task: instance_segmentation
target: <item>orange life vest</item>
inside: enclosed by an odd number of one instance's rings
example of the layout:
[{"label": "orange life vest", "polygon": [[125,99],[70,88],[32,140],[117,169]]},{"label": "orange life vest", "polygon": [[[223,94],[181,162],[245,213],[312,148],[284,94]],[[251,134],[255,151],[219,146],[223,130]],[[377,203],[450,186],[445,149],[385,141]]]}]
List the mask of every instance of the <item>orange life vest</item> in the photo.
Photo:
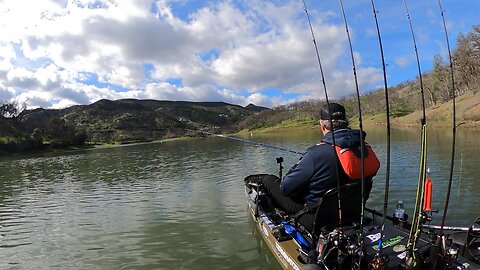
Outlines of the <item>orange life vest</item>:
[{"label": "orange life vest", "polygon": [[[346,175],[352,180],[360,180],[362,175],[361,171],[362,169],[362,165],[361,156],[359,151],[358,155],[350,148],[343,148],[339,146],[335,145],[336,154]],[[378,171],[380,167],[380,163],[376,155],[372,149],[369,145],[365,143],[364,145],[367,151],[364,154],[364,177],[366,178],[375,176]],[[326,144],[324,141],[320,144]],[[360,145],[357,147],[360,148]]]}]

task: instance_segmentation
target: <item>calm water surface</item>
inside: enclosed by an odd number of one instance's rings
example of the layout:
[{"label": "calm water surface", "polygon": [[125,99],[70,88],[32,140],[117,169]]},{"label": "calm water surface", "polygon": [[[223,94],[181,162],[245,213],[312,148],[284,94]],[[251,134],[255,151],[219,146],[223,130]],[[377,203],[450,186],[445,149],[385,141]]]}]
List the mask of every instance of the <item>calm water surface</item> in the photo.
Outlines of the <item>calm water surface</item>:
[{"label": "calm water surface", "polygon": [[[4,157],[0,159],[0,269],[263,269],[273,269],[277,267],[259,245],[248,222],[242,179],[249,174],[262,173],[278,173],[275,157],[284,156],[286,170],[298,160],[296,155],[219,138],[204,138],[191,140],[32,156]],[[478,150],[480,131],[459,129],[456,162],[450,209],[447,218],[448,225],[468,225],[479,215],[480,195],[480,171]],[[397,200],[403,200],[408,211],[412,211],[419,166],[419,130],[392,130],[392,163],[390,205],[394,206]],[[434,208],[443,209],[450,164],[451,130],[429,130],[428,165],[431,169],[434,188]],[[302,151],[319,140],[319,132],[315,128],[264,135],[254,134],[252,139],[270,143]],[[379,209],[383,203],[385,175],[384,165],[376,178],[368,206]],[[367,139],[381,159],[385,159],[385,131],[368,129]],[[440,213],[434,219],[434,223],[440,223]]]}]

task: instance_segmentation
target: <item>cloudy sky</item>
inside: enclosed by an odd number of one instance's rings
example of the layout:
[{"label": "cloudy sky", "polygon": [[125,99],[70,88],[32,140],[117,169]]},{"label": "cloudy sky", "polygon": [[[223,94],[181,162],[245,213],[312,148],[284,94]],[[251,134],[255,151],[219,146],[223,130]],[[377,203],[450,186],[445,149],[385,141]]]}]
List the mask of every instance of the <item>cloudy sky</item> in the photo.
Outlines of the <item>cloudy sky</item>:
[{"label": "cloudy sky", "polygon": [[[273,0],[269,1],[247,0],[208,1],[188,0],[0,0],[0,102],[13,101],[26,102],[30,108],[61,108],[77,104],[89,104],[100,99],[120,99],[124,98],[201,101],[223,101],[244,106],[250,103],[270,107],[295,101],[323,97],[323,88],[311,36],[301,0]],[[348,45],[338,0],[320,1],[306,0],[315,33],[330,97],[335,98],[355,93]],[[389,86],[417,76],[414,51],[402,0],[392,1],[376,1],[386,60]],[[377,37],[369,0],[344,0],[345,7],[353,42],[361,91],[365,92],[383,85]],[[433,54],[447,55],[445,39],[437,0],[412,1],[408,2],[417,40],[423,71],[431,70]],[[468,33],[473,25],[480,23],[480,0],[443,0],[450,40],[453,47],[458,33]]]}]

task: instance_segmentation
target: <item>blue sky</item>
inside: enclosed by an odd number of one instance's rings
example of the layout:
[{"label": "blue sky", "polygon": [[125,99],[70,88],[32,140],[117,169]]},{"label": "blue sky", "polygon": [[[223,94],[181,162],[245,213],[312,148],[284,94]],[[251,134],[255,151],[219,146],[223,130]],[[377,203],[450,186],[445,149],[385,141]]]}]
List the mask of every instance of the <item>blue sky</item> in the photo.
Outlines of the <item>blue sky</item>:
[{"label": "blue sky", "polygon": [[[1,0],[0,6],[0,101],[26,102],[29,107],[61,108],[77,104],[88,104],[104,98],[111,100],[125,98],[202,101],[222,101],[244,106],[250,103],[270,107],[296,101],[323,97],[320,74],[306,18],[301,1],[266,1],[128,0]],[[324,69],[328,92],[332,99],[355,93],[354,83],[347,39],[338,1],[316,1],[306,0],[312,21]],[[415,56],[402,0],[392,1],[376,1],[387,66],[388,85],[392,86],[417,76]],[[344,2],[356,58],[361,93],[383,86],[380,55],[370,0],[353,0]],[[448,54],[437,0],[407,1],[417,41],[423,72],[431,69],[433,55],[439,53],[446,59]],[[480,24],[480,0],[442,0],[452,48],[459,33],[467,33],[476,24]]]}]

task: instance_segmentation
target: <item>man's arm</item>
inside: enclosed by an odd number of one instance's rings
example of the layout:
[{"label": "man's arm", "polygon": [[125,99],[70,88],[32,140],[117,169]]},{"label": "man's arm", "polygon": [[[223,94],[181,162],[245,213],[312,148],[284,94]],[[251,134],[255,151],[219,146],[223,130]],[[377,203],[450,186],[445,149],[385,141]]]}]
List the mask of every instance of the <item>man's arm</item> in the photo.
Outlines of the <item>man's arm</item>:
[{"label": "man's arm", "polygon": [[314,171],[314,160],[311,152],[307,150],[307,153],[292,167],[281,181],[280,188],[283,194],[287,196],[297,195],[299,193],[306,190],[310,179],[313,175]]}]

